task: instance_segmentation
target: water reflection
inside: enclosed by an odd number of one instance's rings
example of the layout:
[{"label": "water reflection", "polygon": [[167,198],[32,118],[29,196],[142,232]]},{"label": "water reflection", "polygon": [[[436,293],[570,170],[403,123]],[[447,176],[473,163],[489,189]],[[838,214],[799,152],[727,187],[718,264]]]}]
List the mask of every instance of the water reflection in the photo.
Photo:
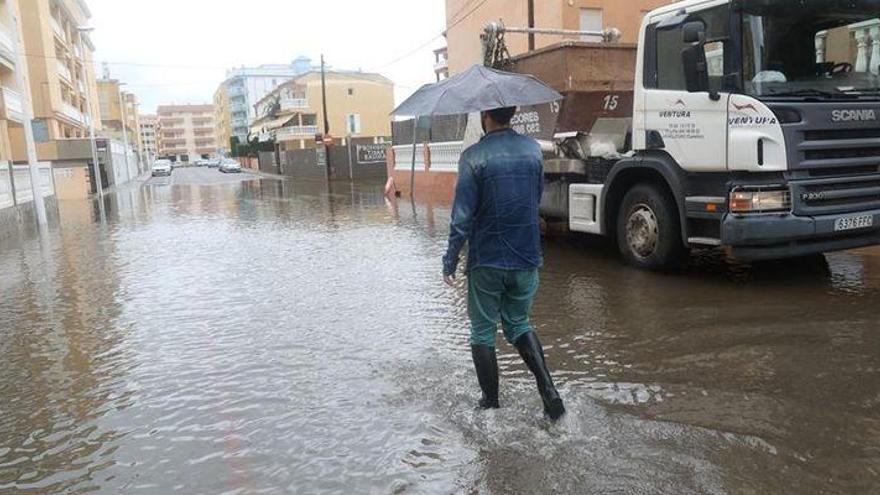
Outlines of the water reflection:
[{"label": "water reflection", "polygon": [[117,191],[106,199],[104,223],[92,202],[66,202],[59,207],[64,222],[46,237],[0,240],[0,352],[0,492],[288,492],[407,492],[588,493],[871,492],[877,489],[880,342],[876,330],[880,251],[867,250],[796,261],[755,264],[734,263],[713,250],[698,254],[683,276],[661,276],[622,266],[611,248],[592,239],[549,239],[535,318],[571,413],[556,427],[541,419],[537,394],[515,351],[501,342],[502,409],[491,413],[475,412],[476,384],[469,364],[464,280],[453,291],[443,287],[438,277],[449,217],[449,205],[384,199],[381,183],[309,183],[244,177],[216,179],[212,172],[180,170],[173,178]]}]

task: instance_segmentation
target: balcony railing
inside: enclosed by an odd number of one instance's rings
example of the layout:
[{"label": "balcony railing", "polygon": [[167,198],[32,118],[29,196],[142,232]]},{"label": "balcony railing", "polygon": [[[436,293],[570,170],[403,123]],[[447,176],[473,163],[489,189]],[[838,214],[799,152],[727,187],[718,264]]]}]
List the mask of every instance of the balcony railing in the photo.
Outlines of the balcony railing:
[{"label": "balcony railing", "polygon": [[23,122],[24,117],[23,114],[24,109],[23,98],[21,94],[9,88],[3,87],[2,92],[3,104],[6,118],[19,122]]},{"label": "balcony railing", "polygon": [[80,110],[74,106],[66,102],[62,102],[62,114],[75,121],[84,124],[88,123],[86,118]]},{"label": "balcony railing", "polygon": [[315,125],[307,125],[303,126],[288,126],[279,128],[275,130],[276,139],[279,139],[289,137],[295,137],[299,138],[304,137],[314,137],[318,132],[318,127]]},{"label": "balcony railing", "polygon": [[60,60],[56,60],[56,63],[58,74],[69,82],[72,82],[72,76],[68,66]]},{"label": "balcony railing", "polygon": [[434,71],[437,72],[442,71],[448,69],[448,60],[444,59],[442,59],[434,63]]},{"label": "balcony railing", "polygon": [[281,110],[298,109],[304,109],[308,108],[308,100],[303,98],[283,98],[280,100]]},{"label": "balcony railing", "polygon": [[14,66],[16,63],[14,56],[13,41],[11,28],[4,23],[0,23],[0,51],[5,58],[7,58]]},{"label": "balcony railing", "polygon": [[[875,75],[880,75],[880,18],[848,25],[848,29],[851,37],[850,42],[854,41],[856,49],[856,58],[853,71],[861,73],[869,72]],[[825,63],[827,54],[829,31],[821,31],[816,34],[815,40],[816,58],[817,63]]]},{"label": "balcony railing", "polygon": [[50,16],[50,23],[52,27],[54,33],[62,40],[66,42],[67,40],[66,34],[63,28],[58,20]]}]

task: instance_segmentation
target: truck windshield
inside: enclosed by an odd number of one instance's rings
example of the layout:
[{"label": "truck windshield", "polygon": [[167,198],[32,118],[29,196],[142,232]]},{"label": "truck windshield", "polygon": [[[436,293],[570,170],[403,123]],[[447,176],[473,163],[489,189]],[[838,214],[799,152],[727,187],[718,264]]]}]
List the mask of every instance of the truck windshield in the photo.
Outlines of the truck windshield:
[{"label": "truck windshield", "polygon": [[830,2],[826,0],[758,0],[751,2],[741,1],[743,44],[743,89],[745,93],[756,96],[799,96],[815,98],[880,98],[880,17],[877,0],[852,0],[845,2]]}]

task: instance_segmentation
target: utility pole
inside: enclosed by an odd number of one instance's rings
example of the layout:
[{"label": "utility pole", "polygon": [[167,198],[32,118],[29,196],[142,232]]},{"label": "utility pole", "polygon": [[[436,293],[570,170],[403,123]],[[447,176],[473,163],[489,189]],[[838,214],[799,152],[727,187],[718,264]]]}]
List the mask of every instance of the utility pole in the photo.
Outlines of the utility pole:
[{"label": "utility pole", "polygon": [[[528,4],[528,26],[531,30],[535,27],[535,9],[534,0],[527,0]],[[531,32],[528,35],[528,51],[535,51],[535,34]]]},{"label": "utility pole", "polygon": [[11,2],[6,1],[7,14],[13,19],[13,31],[11,35],[16,64],[15,71],[16,79],[23,96],[23,124],[26,145],[30,179],[32,189],[33,201],[37,218],[37,222],[40,227],[44,227],[48,224],[41,182],[38,160],[32,126],[33,118],[33,110],[31,104],[31,93],[29,84],[25,76],[27,65],[26,59],[19,47],[18,14],[12,10]]},{"label": "utility pole", "polygon": [[324,55],[321,53],[321,78],[322,100],[323,125],[324,129],[324,147],[326,167],[326,171],[325,171],[328,183],[332,176],[332,170],[329,145],[328,144],[328,139],[330,131],[329,120],[327,110],[327,103],[325,69]]}]

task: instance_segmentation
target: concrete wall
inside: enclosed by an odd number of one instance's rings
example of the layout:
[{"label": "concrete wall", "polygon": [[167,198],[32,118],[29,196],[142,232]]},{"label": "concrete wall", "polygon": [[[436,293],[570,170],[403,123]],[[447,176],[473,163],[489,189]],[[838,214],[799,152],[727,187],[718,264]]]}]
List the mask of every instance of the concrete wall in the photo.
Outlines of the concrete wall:
[{"label": "concrete wall", "polygon": [[[34,209],[34,203],[32,201],[12,207],[0,209],[0,239],[19,235],[36,230],[36,215]],[[53,196],[45,199],[47,217],[51,223],[58,223],[58,212],[57,201]]]},{"label": "concrete wall", "polygon": [[[386,144],[375,144],[371,137],[361,139],[353,139],[350,144],[332,146],[328,151],[331,167],[331,180],[366,180],[370,179],[383,180],[387,179],[385,150]],[[283,151],[279,152],[280,164],[276,165],[275,160],[275,154],[271,152],[260,153],[260,170],[267,173],[280,174],[299,180],[326,180],[326,169],[318,164],[316,149],[303,149]]]}]

